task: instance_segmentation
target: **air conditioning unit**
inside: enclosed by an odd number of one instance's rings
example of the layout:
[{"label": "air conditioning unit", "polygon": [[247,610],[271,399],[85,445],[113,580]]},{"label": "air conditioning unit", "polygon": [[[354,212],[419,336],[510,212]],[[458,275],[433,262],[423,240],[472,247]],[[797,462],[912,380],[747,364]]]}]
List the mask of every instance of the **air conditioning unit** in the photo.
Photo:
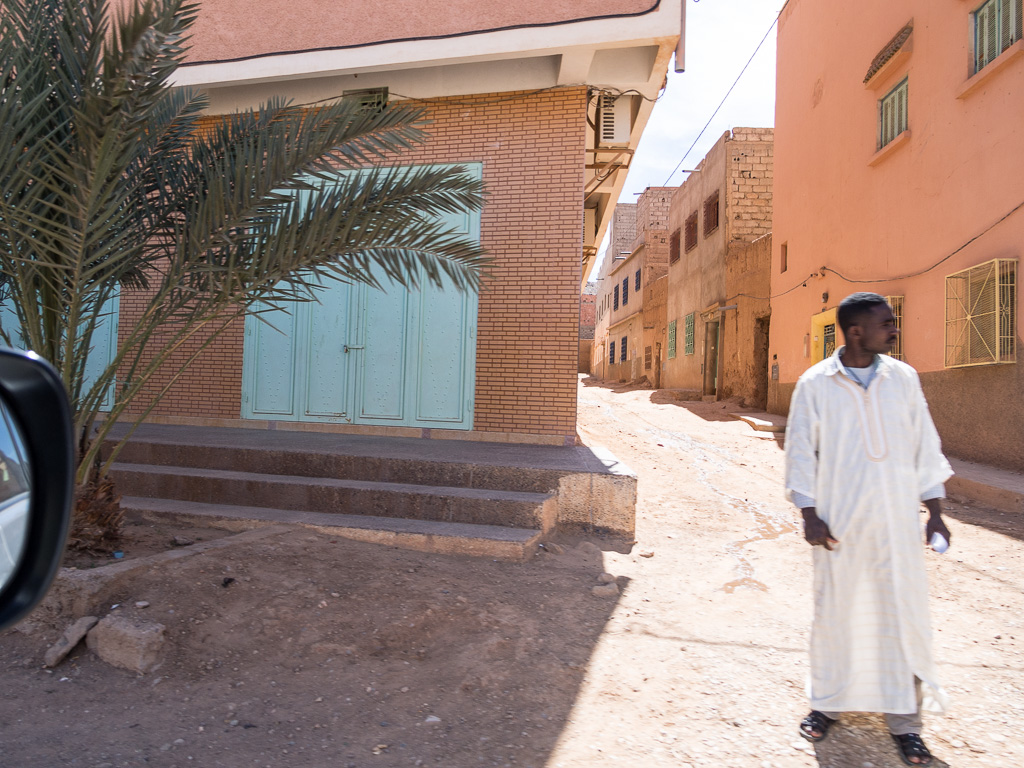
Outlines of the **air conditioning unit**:
[{"label": "air conditioning unit", "polygon": [[597,229],[597,212],[596,208],[584,208],[583,235],[583,246],[595,246]]},{"label": "air conditioning unit", "polygon": [[600,95],[598,105],[598,146],[625,146],[629,145],[632,119],[632,97],[626,96]]}]

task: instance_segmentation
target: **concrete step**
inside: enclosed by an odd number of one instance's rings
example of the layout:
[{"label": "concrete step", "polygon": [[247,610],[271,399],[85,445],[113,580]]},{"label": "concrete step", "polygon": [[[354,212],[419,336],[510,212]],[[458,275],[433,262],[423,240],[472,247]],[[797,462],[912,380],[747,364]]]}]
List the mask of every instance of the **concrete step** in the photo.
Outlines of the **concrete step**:
[{"label": "concrete step", "polygon": [[547,531],[553,528],[557,514],[557,499],[555,494],[441,486],[247,472],[219,469],[122,463],[116,463],[112,470],[113,478],[122,492],[131,496],[255,508],[269,508],[318,513],[356,515],[503,526]]},{"label": "concrete step", "polygon": [[336,536],[417,551],[488,557],[512,561],[521,561],[532,557],[542,536],[541,530],[497,526],[304,511],[298,510],[202,503],[178,500],[132,497],[122,497],[121,507],[144,517],[156,517],[161,521],[173,519],[191,523],[196,521],[230,530],[246,530],[263,526],[285,523],[305,526]]},{"label": "concrete step", "polygon": [[[322,435],[314,435],[308,447],[257,447],[249,445],[202,444],[133,438],[117,456],[120,463],[241,471],[259,474],[275,474],[447,487],[478,488],[546,493],[556,489],[566,470],[562,468],[533,467],[501,462],[485,462],[468,457],[447,458],[424,456],[373,455],[327,450]],[[540,451],[551,450],[541,446]]]}]

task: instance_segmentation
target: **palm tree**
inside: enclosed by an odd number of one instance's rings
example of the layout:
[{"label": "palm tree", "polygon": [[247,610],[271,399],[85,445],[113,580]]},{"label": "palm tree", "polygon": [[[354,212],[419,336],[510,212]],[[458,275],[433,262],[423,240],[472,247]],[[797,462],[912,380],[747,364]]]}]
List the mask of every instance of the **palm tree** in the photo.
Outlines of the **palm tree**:
[{"label": "palm tree", "polygon": [[[421,111],[397,105],[375,110],[345,99],[308,108],[278,100],[213,120],[203,115],[208,101],[197,91],[172,86],[171,77],[183,59],[198,6],[179,0],[138,0],[114,18],[107,0],[2,0],[0,16],[0,300],[17,319],[0,330],[8,346],[20,342],[51,362],[61,374],[72,401],[78,445],[79,533],[115,536],[120,519],[108,472],[116,454],[101,451],[109,430],[119,418],[137,426],[184,369],[234,320],[258,307],[284,307],[288,302],[316,300],[319,288],[335,279],[377,284],[374,273],[408,286],[424,280],[439,286],[446,275],[460,291],[476,289],[486,259],[478,245],[439,224],[438,215],[482,206],[481,186],[458,168],[394,168],[399,155],[426,140]],[[100,373],[84,373],[96,329],[105,321],[110,301],[123,289],[145,305],[120,332],[116,357]]]}]

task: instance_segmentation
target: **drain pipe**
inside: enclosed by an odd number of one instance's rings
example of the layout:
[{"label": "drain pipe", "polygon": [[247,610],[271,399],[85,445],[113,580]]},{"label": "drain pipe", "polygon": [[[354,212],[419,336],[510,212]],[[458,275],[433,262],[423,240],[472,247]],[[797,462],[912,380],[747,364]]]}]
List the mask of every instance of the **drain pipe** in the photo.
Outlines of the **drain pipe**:
[{"label": "drain pipe", "polygon": [[685,42],[686,20],[686,6],[687,0],[680,0],[680,36],[674,52],[674,72],[681,73],[685,71]]}]

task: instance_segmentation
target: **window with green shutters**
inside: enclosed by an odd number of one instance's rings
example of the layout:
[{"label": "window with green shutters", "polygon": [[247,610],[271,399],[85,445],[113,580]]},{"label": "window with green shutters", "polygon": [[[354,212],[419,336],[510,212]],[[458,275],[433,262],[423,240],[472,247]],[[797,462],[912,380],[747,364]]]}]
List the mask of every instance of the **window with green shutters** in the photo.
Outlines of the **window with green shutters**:
[{"label": "window with green shutters", "polygon": [[973,13],[974,25],[974,45],[975,73],[990,63],[1015,42],[1022,39],[1022,0],[987,0]]},{"label": "window with green shutters", "polygon": [[908,128],[908,78],[904,80],[879,101],[879,139],[878,148],[881,149],[891,142]]},{"label": "window with green shutters", "polygon": [[668,324],[668,358],[672,359],[676,357],[676,321],[674,320]]},{"label": "window with green shutters", "polygon": [[684,334],[684,351],[686,355],[690,355],[694,354],[694,313],[691,313],[685,317]]}]

